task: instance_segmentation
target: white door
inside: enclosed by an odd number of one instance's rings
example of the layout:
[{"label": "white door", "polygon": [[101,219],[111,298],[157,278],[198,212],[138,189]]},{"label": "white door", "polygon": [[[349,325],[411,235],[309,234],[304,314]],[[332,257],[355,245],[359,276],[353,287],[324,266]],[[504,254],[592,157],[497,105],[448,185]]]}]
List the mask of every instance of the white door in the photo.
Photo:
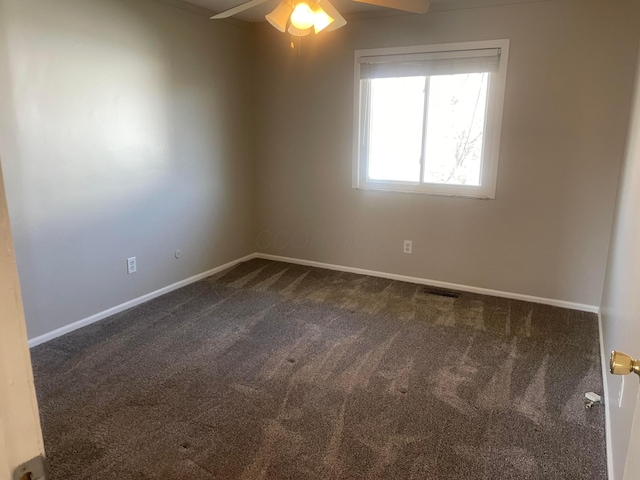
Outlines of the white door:
[{"label": "white door", "polygon": [[[632,106],[627,148],[623,167],[620,177],[620,183],[601,309],[603,343],[606,356],[614,349],[640,359],[640,62],[636,79],[636,94]],[[640,480],[640,402],[638,402],[639,378],[634,374],[619,377],[606,372],[605,381],[610,441],[608,452],[612,476],[609,480]]]},{"label": "white door", "polygon": [[0,480],[11,479],[16,468],[29,460],[44,454],[44,450],[27,339],[26,328],[8,214],[2,172],[0,168]]},{"label": "white door", "polygon": [[635,413],[627,459],[625,470],[625,475],[624,480],[635,480],[640,479],[640,402],[636,399],[636,404]]}]

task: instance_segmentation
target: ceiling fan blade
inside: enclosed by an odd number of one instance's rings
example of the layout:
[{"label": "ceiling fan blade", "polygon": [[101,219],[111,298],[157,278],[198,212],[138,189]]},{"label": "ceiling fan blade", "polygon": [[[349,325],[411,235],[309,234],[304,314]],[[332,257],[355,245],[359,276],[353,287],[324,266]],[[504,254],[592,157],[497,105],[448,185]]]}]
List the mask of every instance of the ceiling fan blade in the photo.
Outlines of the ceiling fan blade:
[{"label": "ceiling fan blade", "polygon": [[268,0],[251,0],[237,6],[210,17],[212,19],[221,19],[230,17],[236,14],[251,8],[267,2]]},{"label": "ceiling fan blade", "polygon": [[430,0],[353,0],[357,2],[395,9],[409,12],[422,14],[427,12],[430,7]]},{"label": "ceiling fan blade", "polygon": [[317,0],[317,4],[331,17],[335,20],[323,31],[331,31],[335,30],[344,26],[347,22],[344,18],[332,4],[327,0]]}]

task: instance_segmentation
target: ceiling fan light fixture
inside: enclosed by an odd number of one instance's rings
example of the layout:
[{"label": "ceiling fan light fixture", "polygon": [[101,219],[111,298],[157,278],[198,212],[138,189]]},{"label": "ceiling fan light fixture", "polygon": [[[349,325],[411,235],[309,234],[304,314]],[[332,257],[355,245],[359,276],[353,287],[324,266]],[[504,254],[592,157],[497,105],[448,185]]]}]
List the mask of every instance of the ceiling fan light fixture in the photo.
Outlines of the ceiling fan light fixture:
[{"label": "ceiling fan light fixture", "polygon": [[[348,22],[332,4],[330,0],[280,0],[280,4],[271,12],[264,17],[275,28],[283,33],[287,31],[296,36],[306,36],[314,30],[316,34],[322,31],[332,31],[345,26]],[[425,13],[429,10],[430,0],[353,0],[357,2],[414,13]],[[245,2],[212,16],[211,19],[222,19],[227,18],[269,1],[271,0],[239,0]],[[288,30],[286,26],[292,24]]]},{"label": "ceiling fan light fixture", "polygon": [[334,18],[327,14],[317,3],[313,3],[311,7],[314,15],[314,30],[316,34],[317,34],[323,30],[333,22],[334,22]]},{"label": "ceiling fan light fixture", "polygon": [[292,35],[292,36],[301,37],[306,36],[310,34],[312,30],[312,28],[302,29],[300,29],[291,24],[288,29],[288,33]]},{"label": "ceiling fan light fixture", "polygon": [[314,20],[315,18],[314,13],[308,3],[304,2],[301,2],[296,5],[291,14],[291,24],[296,28],[302,30],[310,29],[314,24]]},{"label": "ceiling fan light fixture", "polygon": [[281,32],[285,32],[289,19],[292,13],[293,9],[290,3],[285,0],[280,3],[272,12],[265,16],[266,20],[275,28]]}]

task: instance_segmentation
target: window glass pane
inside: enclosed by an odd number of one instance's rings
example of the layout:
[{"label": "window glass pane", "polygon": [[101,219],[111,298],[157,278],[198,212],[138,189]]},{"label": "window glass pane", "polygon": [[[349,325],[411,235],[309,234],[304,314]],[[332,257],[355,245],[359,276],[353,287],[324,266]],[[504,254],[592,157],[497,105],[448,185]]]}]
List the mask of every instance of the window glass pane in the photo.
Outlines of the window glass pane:
[{"label": "window glass pane", "polygon": [[430,77],[424,180],[428,183],[480,186],[481,182],[481,169],[484,135],[488,77],[488,73],[473,73]]},{"label": "window glass pane", "polygon": [[373,180],[410,181],[420,182],[420,160],[422,147],[425,77],[403,77],[401,78],[391,78],[371,79],[370,122],[368,177]]}]

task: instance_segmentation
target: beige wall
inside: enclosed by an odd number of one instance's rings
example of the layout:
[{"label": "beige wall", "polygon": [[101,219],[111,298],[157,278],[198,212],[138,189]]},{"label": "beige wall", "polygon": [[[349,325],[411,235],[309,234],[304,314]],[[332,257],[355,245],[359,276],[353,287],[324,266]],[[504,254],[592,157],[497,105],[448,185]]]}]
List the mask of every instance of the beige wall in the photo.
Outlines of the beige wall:
[{"label": "beige wall", "polygon": [[[252,28],[210,20],[204,15],[151,0],[61,0],[55,3],[32,0],[0,0],[0,52],[6,72],[0,78],[0,142],[30,337],[37,336],[257,250],[276,254],[592,305],[599,305],[636,60],[640,5],[632,0],[555,0],[477,8],[459,8],[466,2],[443,4],[427,15],[353,19],[346,28],[302,41],[300,52],[289,49],[290,38],[265,25]],[[512,39],[496,200],[488,201],[362,191],[351,189],[353,49],[491,39]],[[126,276],[125,258],[137,255],[139,273]],[[403,239],[413,240],[414,255],[401,254]],[[185,252],[179,261],[172,256],[177,247]]]},{"label": "beige wall", "polygon": [[[621,175],[615,219],[601,309],[604,351],[620,350],[632,355],[636,358],[640,358],[640,68],[636,78],[636,92],[629,129],[627,150]],[[615,475],[612,480],[621,480],[627,455],[635,408],[640,408],[637,404],[638,381],[636,377],[624,377],[607,375],[606,380],[608,387],[608,405],[611,423],[612,446],[612,457]],[[637,462],[637,453],[640,446],[640,434],[637,433],[633,459]],[[624,478],[629,480],[637,478],[638,472],[629,470]],[[623,381],[624,386],[620,405],[619,398]],[[609,360],[604,358],[605,363]]]},{"label": "beige wall", "polygon": [[[640,4],[634,1],[559,0],[434,12],[424,15],[361,19],[328,35],[303,39],[299,55],[288,48],[289,38],[268,27],[260,28],[257,51],[259,92],[257,159],[260,231],[257,247],[263,252],[593,305],[600,302],[619,168],[622,159],[638,44]],[[509,65],[496,200],[491,201],[360,191],[351,188],[354,49],[494,39],[511,38]],[[413,255],[402,255],[402,240],[413,240]]]},{"label": "beige wall", "polygon": [[[4,21],[4,31],[0,30],[0,63],[9,69],[0,81],[0,146],[30,338],[37,336],[253,252],[254,225],[252,55],[251,31],[225,22],[211,22],[206,16],[151,0],[0,0],[0,16]],[[138,274],[126,275],[126,257],[137,256]],[[179,261],[173,257],[178,247],[185,253]]]}]

